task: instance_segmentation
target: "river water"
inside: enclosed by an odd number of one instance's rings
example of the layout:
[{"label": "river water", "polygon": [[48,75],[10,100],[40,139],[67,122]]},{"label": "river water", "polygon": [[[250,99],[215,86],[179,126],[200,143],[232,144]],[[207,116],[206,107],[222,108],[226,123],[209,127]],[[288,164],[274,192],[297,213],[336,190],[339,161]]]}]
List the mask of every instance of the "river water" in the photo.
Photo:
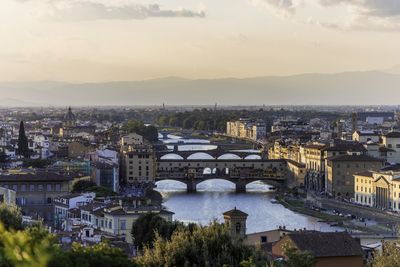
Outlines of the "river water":
[{"label": "river water", "polygon": [[247,187],[247,193],[236,193],[234,185],[224,180],[211,180],[198,184],[197,193],[187,193],[185,185],[178,182],[170,181],[157,182],[157,190],[164,196],[164,206],[175,213],[174,219],[185,222],[196,222],[205,225],[214,220],[223,221],[222,213],[235,207],[249,214],[247,225],[247,233],[251,233],[275,229],[281,226],[286,226],[287,229],[300,229],[305,228],[309,230],[326,231],[334,231],[339,229],[320,222],[315,218],[296,213],[286,208],[280,204],[276,204],[271,202],[274,198],[274,192],[271,191],[269,186],[260,182],[251,183]]},{"label": "river water", "polygon": [[[234,184],[224,180],[215,179],[201,183],[197,187],[197,193],[187,193],[185,184],[174,181],[162,181],[157,183],[157,190],[163,195],[164,201],[164,206],[175,213],[174,219],[185,222],[193,222],[205,225],[215,220],[223,223],[223,218],[222,213],[234,208],[240,209],[248,214],[247,227],[247,233],[252,233],[275,229],[281,226],[286,226],[287,229],[304,229],[322,231],[333,231],[340,230],[340,228],[331,227],[327,224],[320,222],[315,218],[296,213],[279,204],[274,203],[274,192],[270,190],[270,186],[261,182],[255,182],[247,185],[247,193],[236,193]],[[164,143],[172,143],[172,141],[167,141]],[[205,146],[204,150],[210,147]]]}]

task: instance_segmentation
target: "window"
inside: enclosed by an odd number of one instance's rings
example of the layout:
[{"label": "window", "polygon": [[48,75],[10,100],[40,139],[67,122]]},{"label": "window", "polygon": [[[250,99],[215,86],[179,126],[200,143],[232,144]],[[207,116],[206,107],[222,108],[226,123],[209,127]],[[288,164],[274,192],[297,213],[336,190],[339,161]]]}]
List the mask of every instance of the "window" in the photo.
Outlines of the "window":
[{"label": "window", "polygon": [[12,190],[17,191],[18,186],[15,184],[16,185],[12,185]]},{"label": "window", "polygon": [[109,224],[109,229],[112,229],[112,221],[110,219]]},{"label": "window", "polygon": [[52,202],[52,200],[49,196],[47,199],[47,204],[51,204]]},{"label": "window", "polygon": [[29,187],[29,191],[31,192],[35,191],[35,185],[34,184],[30,184]]},{"label": "window", "polygon": [[52,191],[52,185],[51,184],[47,184],[46,189],[46,191]]},{"label": "window", "polygon": [[38,185],[38,191],[43,191],[43,185],[39,184],[41,185]]},{"label": "window", "polygon": [[236,223],[236,233],[240,233],[241,229],[241,225],[238,221],[238,223]]},{"label": "window", "polygon": [[121,220],[121,230],[126,230],[126,220]]},{"label": "window", "polygon": [[61,184],[56,184],[55,187],[57,192],[60,192],[61,190]]},{"label": "window", "polygon": [[22,184],[21,187],[21,191],[24,192],[26,191],[26,184]]}]

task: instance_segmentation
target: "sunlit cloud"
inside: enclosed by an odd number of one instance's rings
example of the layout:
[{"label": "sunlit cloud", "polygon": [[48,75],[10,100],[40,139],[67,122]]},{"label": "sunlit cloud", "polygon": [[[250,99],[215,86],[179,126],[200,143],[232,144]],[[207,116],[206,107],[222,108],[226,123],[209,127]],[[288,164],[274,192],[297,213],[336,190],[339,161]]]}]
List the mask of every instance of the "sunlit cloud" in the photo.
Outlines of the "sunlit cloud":
[{"label": "sunlit cloud", "polygon": [[[368,30],[377,31],[381,30],[394,31],[400,30],[400,0],[302,0],[254,0],[251,2],[279,11],[278,14],[284,14],[292,19],[298,16],[297,11],[304,7],[315,5],[326,9],[335,8],[342,8],[342,22],[332,21],[327,18],[308,20],[308,23],[317,25],[325,28],[341,30]],[[311,18],[316,14],[310,14]]]},{"label": "sunlit cloud", "polygon": [[132,3],[122,3],[118,4],[118,1],[108,2],[100,1],[78,0],[45,0],[41,1],[35,0],[15,0],[17,1],[35,8],[36,14],[47,19],[74,21],[95,20],[122,20],[143,19],[155,17],[160,17],[171,18],[175,17],[192,18],[201,18],[205,17],[205,9],[197,10],[192,10],[184,8],[169,9],[163,8],[158,4],[148,4],[148,5]]}]

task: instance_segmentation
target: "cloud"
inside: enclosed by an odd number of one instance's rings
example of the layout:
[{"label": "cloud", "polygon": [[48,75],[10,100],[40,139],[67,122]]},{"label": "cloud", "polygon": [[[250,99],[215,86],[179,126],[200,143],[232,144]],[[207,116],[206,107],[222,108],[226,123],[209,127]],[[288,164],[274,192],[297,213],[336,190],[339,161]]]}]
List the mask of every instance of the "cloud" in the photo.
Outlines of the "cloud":
[{"label": "cloud", "polygon": [[294,15],[297,6],[299,1],[297,0],[254,0],[250,1],[255,5],[258,6],[263,6],[274,10],[279,15],[287,17],[290,16]]},{"label": "cloud", "polygon": [[[400,0],[253,0],[253,2],[262,3],[271,8],[277,9],[287,15],[291,15],[292,18],[295,17],[296,11],[301,7],[314,6],[316,5],[327,9],[335,7],[343,8],[342,17],[340,18],[335,18],[337,21],[330,21],[329,15],[318,20],[308,21],[308,23],[314,24],[326,28],[344,30],[382,30],[395,31],[400,30]],[[342,23],[338,22],[337,19],[343,19]],[[318,14],[310,14],[312,17]]]},{"label": "cloud", "polygon": [[[43,8],[43,2],[45,2],[45,11],[40,14],[46,16],[44,17],[60,20],[82,21],[87,20],[122,20],[143,19],[157,17],[168,17],[201,18],[205,17],[205,10],[200,10],[196,11],[183,8],[175,9],[163,9],[157,4],[151,4],[147,5],[130,3],[117,5],[110,5],[100,1],[78,0],[43,0],[41,4]],[[27,3],[40,2],[35,0],[17,0],[18,2]]]},{"label": "cloud", "polygon": [[400,30],[400,0],[327,0],[319,0],[322,6],[336,6],[340,5],[347,8],[352,18],[348,25],[335,25],[339,28],[343,28],[361,30],[369,30],[382,31],[380,30],[395,31]]}]

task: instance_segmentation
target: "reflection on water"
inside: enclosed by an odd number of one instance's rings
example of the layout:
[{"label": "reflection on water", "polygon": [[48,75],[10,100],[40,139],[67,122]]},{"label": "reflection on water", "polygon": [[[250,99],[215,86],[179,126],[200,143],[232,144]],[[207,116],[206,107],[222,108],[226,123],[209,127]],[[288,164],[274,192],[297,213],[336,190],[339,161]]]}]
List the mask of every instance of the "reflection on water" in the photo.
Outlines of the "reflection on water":
[{"label": "reflection on water", "polygon": [[293,229],[306,228],[310,230],[329,231],[339,230],[323,223],[319,223],[316,218],[310,217],[292,212],[281,205],[271,203],[274,193],[269,190],[270,186],[266,184],[259,182],[252,183],[247,186],[247,193],[235,194],[235,186],[231,183],[221,180],[211,180],[199,184],[197,188],[198,193],[186,193],[186,186],[182,183],[171,181],[158,182],[157,190],[161,192],[164,198],[164,204],[167,208],[175,213],[174,219],[186,222],[196,222],[204,225],[213,220],[223,221],[222,213],[235,207],[249,214],[247,225],[247,233],[250,233],[274,229],[284,225],[289,229]]},{"label": "reflection on water", "polygon": [[196,143],[205,144],[209,144],[210,142],[209,140],[199,139],[181,139],[178,138],[174,139],[162,139],[161,141],[165,144],[176,144],[180,143],[185,144]]}]

